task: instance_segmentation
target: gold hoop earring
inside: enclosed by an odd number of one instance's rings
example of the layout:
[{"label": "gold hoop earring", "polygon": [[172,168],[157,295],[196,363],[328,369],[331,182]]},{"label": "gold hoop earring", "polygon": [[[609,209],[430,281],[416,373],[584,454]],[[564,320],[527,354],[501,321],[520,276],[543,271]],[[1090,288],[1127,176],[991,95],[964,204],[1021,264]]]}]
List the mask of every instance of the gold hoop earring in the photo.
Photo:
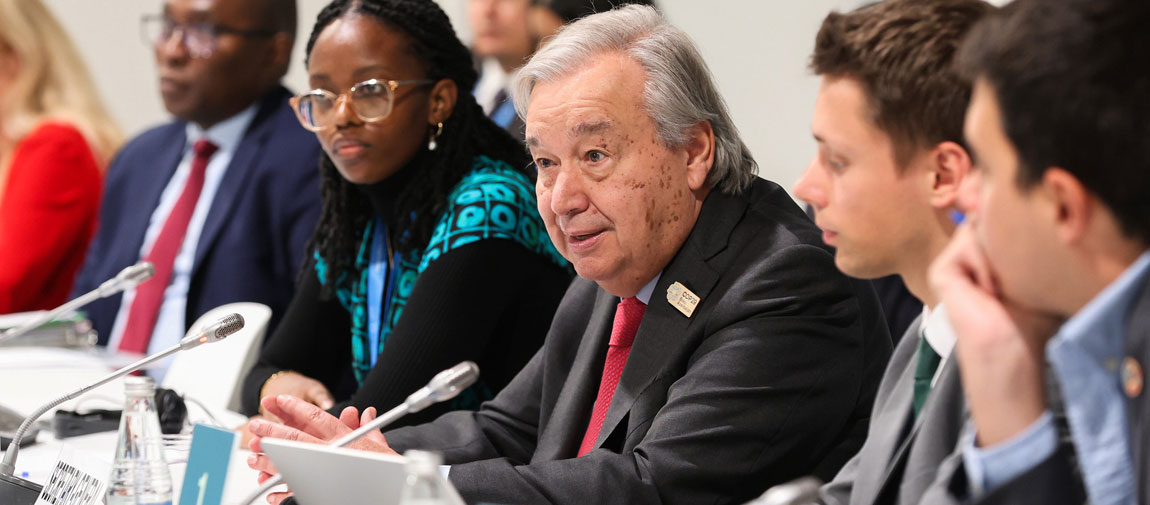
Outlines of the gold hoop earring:
[{"label": "gold hoop earring", "polygon": [[428,143],[428,150],[432,151],[436,150],[437,146],[437,141],[438,137],[442,134],[443,128],[443,122],[438,122],[436,131],[431,134]]}]

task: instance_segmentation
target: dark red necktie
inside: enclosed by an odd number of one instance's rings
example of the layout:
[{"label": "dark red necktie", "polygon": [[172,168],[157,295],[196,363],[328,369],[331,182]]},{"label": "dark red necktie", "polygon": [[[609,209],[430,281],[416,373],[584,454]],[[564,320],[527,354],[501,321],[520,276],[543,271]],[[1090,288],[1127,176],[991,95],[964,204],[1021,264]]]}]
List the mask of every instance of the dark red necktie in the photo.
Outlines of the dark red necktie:
[{"label": "dark red necktie", "polygon": [[647,306],[635,297],[621,299],[616,312],[600,385],[589,424],[579,449],[578,456],[583,456],[592,450],[599,435],[609,407],[631,349],[632,344],[644,313]]},{"label": "dark red necktie", "polygon": [[211,157],[219,148],[204,138],[193,144],[194,155],[189,176],[183,190],[168,216],[150,251],[145,258],[154,265],[155,273],[151,279],[139,285],[128,314],[128,318],[119,347],[120,351],[142,353],[147,350],[164,296],[164,292],[170,282],[175,259],[180,250],[204,184],[206,168]]}]

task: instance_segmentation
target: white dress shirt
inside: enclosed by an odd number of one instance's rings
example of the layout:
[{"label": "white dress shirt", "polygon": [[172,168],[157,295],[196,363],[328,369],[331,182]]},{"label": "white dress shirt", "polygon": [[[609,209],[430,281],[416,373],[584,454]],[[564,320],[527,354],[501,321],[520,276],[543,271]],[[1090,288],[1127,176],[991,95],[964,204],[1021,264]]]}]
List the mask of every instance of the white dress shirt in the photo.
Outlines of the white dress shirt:
[{"label": "white dress shirt", "polygon": [[480,76],[473,91],[473,95],[477,103],[483,108],[485,115],[490,116],[498,105],[495,100],[500,91],[506,90],[510,77],[495,58],[488,58],[483,61]]},{"label": "white dress shirt", "polygon": [[[194,157],[193,144],[204,137],[218,147],[206,167],[204,184],[189,222],[185,237],[174,261],[170,283],[164,291],[164,297],[147,350],[148,355],[159,352],[178,343],[185,333],[186,303],[195,252],[210,208],[227,168],[256,112],[255,104],[238,114],[205,130],[190,121],[186,126],[186,139],[183,156],[175,172],[162,193],[158,204],[151,216],[139,254],[140,259],[146,257],[186,184]],[[129,310],[135,298],[135,288],[125,292],[112,328],[107,348],[117,349],[123,336]],[[168,366],[174,357],[167,357],[148,372],[158,384],[162,382]]]},{"label": "white dress shirt", "polygon": [[956,336],[948,317],[945,305],[939,304],[932,310],[924,305],[922,319],[922,329],[924,337],[929,345],[941,358],[938,366],[932,378],[931,387],[933,388],[950,358],[956,342]]}]

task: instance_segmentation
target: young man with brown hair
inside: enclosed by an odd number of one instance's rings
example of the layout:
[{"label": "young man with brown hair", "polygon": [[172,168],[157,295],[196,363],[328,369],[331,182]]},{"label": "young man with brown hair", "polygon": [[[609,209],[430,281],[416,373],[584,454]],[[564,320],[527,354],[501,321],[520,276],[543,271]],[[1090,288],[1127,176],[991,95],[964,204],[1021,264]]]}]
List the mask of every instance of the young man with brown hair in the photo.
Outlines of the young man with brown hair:
[{"label": "young man with brown hair", "polygon": [[[972,430],[962,440],[963,453],[948,485],[958,502],[1017,504],[1149,504],[1150,493],[1150,395],[1144,391],[1145,365],[1150,362],[1150,109],[1150,73],[1144,59],[1150,48],[1150,2],[1123,0],[1019,0],[974,30],[959,59],[976,81],[965,127],[967,140],[978,159],[978,184],[969,184],[961,198],[970,218],[931,270],[931,283],[948,306],[958,341],[955,352],[970,405]],[[1072,444],[1059,443],[1058,411],[1063,410]]]},{"label": "young man with brown hair", "polygon": [[811,127],[819,150],[792,192],[812,205],[825,242],[835,247],[835,265],[847,275],[871,279],[894,274],[901,277],[911,293],[923,303],[924,310],[901,339],[885,372],[872,413],[867,440],[859,452],[819,494],[822,501],[829,504],[920,503],[931,492],[939,464],[955,453],[964,419],[964,402],[956,364],[948,359],[955,340],[944,310],[928,287],[927,266],[945,247],[956,227],[952,219],[960,185],[971,169],[971,160],[961,141],[963,118],[971,87],[953,68],[953,58],[966,32],[993,8],[980,0],[889,0],[844,14],[835,12],[826,17],[817,37],[811,67],[822,79]]}]

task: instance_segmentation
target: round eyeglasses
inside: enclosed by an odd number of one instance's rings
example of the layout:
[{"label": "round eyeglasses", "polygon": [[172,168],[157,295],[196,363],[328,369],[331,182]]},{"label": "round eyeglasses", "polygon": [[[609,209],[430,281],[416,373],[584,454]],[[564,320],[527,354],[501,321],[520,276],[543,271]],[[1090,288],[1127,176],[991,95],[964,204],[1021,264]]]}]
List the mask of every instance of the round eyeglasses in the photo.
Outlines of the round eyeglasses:
[{"label": "round eyeglasses", "polygon": [[334,124],[338,100],[345,96],[351,109],[361,121],[370,122],[382,120],[389,115],[393,107],[396,89],[401,86],[412,85],[428,85],[437,81],[429,79],[405,80],[384,80],[373,79],[355,84],[346,92],[338,95],[324,89],[316,89],[291,98],[290,102],[300,122],[304,128],[314,132],[320,131]]},{"label": "round eyeglasses", "polygon": [[214,53],[219,35],[224,34],[231,34],[246,38],[264,38],[276,35],[276,30],[246,30],[208,22],[188,23],[179,23],[164,15],[144,15],[141,19],[141,35],[144,41],[156,48],[169,41],[174,34],[179,33],[179,40],[193,58],[208,58]]}]

